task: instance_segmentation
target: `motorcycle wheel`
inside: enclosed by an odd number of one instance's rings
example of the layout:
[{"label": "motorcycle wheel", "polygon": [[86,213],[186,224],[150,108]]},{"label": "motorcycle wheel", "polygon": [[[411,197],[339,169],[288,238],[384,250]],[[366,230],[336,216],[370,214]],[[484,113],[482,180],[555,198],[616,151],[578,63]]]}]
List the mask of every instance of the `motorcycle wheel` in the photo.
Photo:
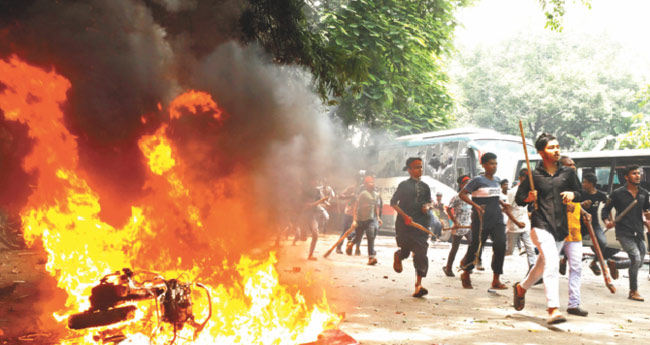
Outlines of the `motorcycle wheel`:
[{"label": "motorcycle wheel", "polygon": [[71,315],[68,319],[68,327],[71,329],[83,329],[87,328],[105,326],[130,319],[134,318],[137,307],[130,305],[122,307],[110,309],[103,311],[85,312]]}]

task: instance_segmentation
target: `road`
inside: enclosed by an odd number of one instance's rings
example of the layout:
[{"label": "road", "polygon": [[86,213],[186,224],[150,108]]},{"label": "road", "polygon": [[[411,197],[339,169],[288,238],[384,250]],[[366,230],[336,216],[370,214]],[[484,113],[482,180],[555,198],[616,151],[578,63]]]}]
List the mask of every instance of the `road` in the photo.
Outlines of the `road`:
[{"label": "road", "polygon": [[[281,279],[290,282],[297,282],[303,277],[309,277],[314,295],[324,287],[330,305],[334,311],[345,316],[339,328],[364,344],[612,344],[645,342],[650,336],[650,285],[647,265],[639,272],[639,292],[649,300],[640,302],[627,300],[628,286],[627,270],[622,270],[619,279],[613,282],[618,292],[612,295],[604,285],[602,276],[596,276],[589,270],[587,261],[583,262],[582,307],[590,312],[588,317],[567,315],[568,322],[552,327],[547,327],[543,285],[534,286],[527,294],[526,308],[519,313],[512,308],[512,290],[503,290],[495,294],[487,292],[492,276],[490,268],[491,247],[482,254],[486,270],[472,274],[474,290],[463,289],[459,278],[446,277],[440,269],[446,262],[449,246],[446,242],[431,244],[428,254],[430,263],[428,276],[422,281],[430,293],[423,298],[411,297],[415,279],[411,259],[404,260],[404,271],[399,274],[392,269],[392,255],[396,248],[394,238],[382,236],[377,239],[378,266],[367,266],[367,249],[364,244],[361,249],[363,256],[351,256],[333,253],[326,259],[321,255],[335,242],[336,235],[323,235],[319,240],[316,251],[319,261],[306,261],[309,240],[292,247],[290,241],[283,242],[280,264]],[[527,268],[525,256],[506,256],[502,281],[510,286],[525,275]],[[568,298],[568,276],[560,276],[561,311],[565,311]],[[462,244],[456,260],[456,266],[467,248]],[[298,274],[295,267],[302,267]]]}]

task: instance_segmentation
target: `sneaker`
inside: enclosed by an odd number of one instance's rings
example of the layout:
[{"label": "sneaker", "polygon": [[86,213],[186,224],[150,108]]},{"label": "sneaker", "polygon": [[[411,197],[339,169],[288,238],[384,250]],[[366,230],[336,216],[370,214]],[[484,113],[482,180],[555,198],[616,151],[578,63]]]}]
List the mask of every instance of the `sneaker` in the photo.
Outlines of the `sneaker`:
[{"label": "sneaker", "polygon": [[355,256],[360,256],[361,254],[360,250],[358,247],[355,252]]},{"label": "sneaker", "polygon": [[588,311],[581,309],[578,305],[578,307],[571,308],[567,308],[567,313],[573,315],[584,317],[585,317],[588,315]]},{"label": "sneaker", "polygon": [[601,271],[596,262],[597,261],[592,261],[589,266],[589,267],[596,276],[597,276],[601,275]]},{"label": "sneaker", "polygon": [[566,276],[567,261],[568,260],[564,257],[560,259],[559,264],[559,273],[564,276],[565,274]]},{"label": "sneaker", "polygon": [[354,246],[354,242],[350,241],[349,241],[346,246],[346,248],[345,252],[348,256],[352,255],[352,251]]},{"label": "sneaker", "polygon": [[609,269],[611,277],[615,280],[618,279],[619,275],[618,269],[616,266],[616,261],[611,259],[608,259],[607,261],[607,265]]},{"label": "sneaker", "polygon": [[556,324],[564,322],[566,322],[566,318],[562,315],[558,308],[549,308],[548,311],[549,312],[549,316],[547,320],[547,324],[552,325],[552,324]]},{"label": "sneaker", "polygon": [[483,267],[481,262],[480,261],[476,267],[476,269],[480,271],[484,271],[484,267]]},{"label": "sneaker", "polygon": [[400,273],[403,271],[402,262],[400,256],[400,252],[399,248],[396,252],[395,250],[394,257],[393,267],[395,271],[395,272]]},{"label": "sneaker", "polygon": [[449,277],[455,277],[455,274],[454,274],[452,269],[448,268],[447,266],[443,266],[442,269],[446,276]]},{"label": "sneaker", "polygon": [[637,292],[639,291],[630,291],[629,294],[628,299],[636,301],[644,301],[644,298]]},{"label": "sneaker", "polygon": [[376,258],[369,258],[367,265],[376,265],[378,262]]}]

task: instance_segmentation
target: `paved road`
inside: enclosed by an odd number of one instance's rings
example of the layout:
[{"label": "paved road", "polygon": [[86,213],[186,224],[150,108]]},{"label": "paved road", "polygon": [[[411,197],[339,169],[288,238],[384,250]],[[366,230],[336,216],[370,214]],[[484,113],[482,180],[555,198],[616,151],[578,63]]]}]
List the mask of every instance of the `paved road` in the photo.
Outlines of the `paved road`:
[{"label": "paved road", "polygon": [[[471,275],[475,288],[471,290],[462,289],[459,278],[445,277],[441,269],[446,261],[449,243],[431,244],[428,255],[430,262],[429,273],[424,282],[430,293],[424,298],[412,298],[414,275],[411,259],[404,260],[404,273],[395,273],[392,268],[392,255],[395,249],[394,238],[381,236],[377,242],[379,265],[366,266],[367,256],[349,256],[333,253],[327,260],[321,256],[336,239],[335,235],[325,235],[319,240],[317,248],[318,262],[306,261],[309,240],[292,247],[290,241],[285,242],[280,255],[281,279],[286,282],[297,282],[307,277],[311,284],[305,293],[316,297],[325,287],[329,302],[335,312],[346,314],[340,328],[364,344],[597,344],[644,343],[650,339],[650,285],[647,265],[640,272],[640,293],[649,299],[645,302],[636,302],[627,299],[628,286],[627,271],[621,271],[621,277],[614,283],[618,292],[612,295],[606,288],[601,277],[594,276],[588,268],[587,262],[583,262],[582,307],[590,312],[587,318],[568,315],[568,322],[554,327],[547,327],[543,285],[535,286],[527,295],[526,309],[517,313],[512,307],[512,290],[505,290],[495,294],[487,292],[492,276],[489,266],[492,248],[487,248],[483,255],[487,270]],[[525,256],[506,257],[503,281],[510,285],[524,276],[527,268]],[[566,309],[568,282],[565,275],[560,280],[562,310]],[[456,260],[456,265],[466,250],[466,246],[462,245]],[[294,267],[300,267],[301,271],[296,273]],[[367,253],[364,245],[361,253]]]}]

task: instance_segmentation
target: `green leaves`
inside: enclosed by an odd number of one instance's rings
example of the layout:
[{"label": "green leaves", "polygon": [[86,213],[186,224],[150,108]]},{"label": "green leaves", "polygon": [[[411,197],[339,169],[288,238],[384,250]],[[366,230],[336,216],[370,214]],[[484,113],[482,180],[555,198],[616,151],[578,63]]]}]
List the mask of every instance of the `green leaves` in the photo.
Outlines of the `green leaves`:
[{"label": "green leaves", "polygon": [[346,125],[366,124],[372,127],[382,127],[399,135],[442,128],[450,125],[451,98],[447,94],[446,86],[448,78],[440,57],[443,52],[452,51],[452,36],[456,23],[453,11],[464,2],[442,0],[426,1],[404,0],[353,0],[348,2],[347,6],[324,15],[321,26],[328,28],[327,41],[336,44],[336,49],[344,53],[340,62],[341,74],[346,77],[346,90],[339,94],[342,106],[336,112]]}]

